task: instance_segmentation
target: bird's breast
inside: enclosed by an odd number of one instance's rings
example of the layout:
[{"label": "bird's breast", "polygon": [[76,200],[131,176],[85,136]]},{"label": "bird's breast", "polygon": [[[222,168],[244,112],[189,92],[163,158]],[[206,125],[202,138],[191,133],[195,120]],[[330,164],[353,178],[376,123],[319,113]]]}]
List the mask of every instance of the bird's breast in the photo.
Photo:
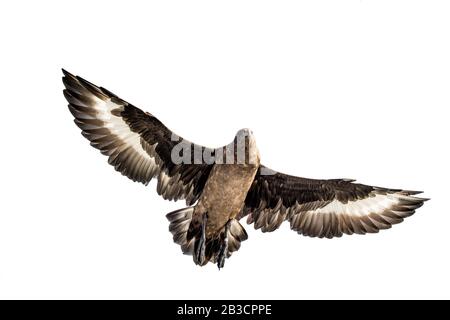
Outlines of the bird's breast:
[{"label": "bird's breast", "polygon": [[229,219],[235,218],[242,208],[248,191],[255,177],[258,167],[247,165],[216,164],[212,170],[206,184],[194,214],[199,214],[208,213],[208,221],[206,230],[207,234],[213,234],[222,229]]}]

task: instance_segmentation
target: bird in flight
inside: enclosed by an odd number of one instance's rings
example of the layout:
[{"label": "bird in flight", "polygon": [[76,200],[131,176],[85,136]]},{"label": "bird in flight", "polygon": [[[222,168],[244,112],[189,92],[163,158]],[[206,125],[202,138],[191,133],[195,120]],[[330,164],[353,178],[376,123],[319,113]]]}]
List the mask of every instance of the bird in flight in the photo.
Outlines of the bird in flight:
[{"label": "bird in flight", "polygon": [[203,266],[210,262],[216,263],[220,270],[224,265],[225,259],[240,248],[242,242],[248,238],[246,231],[239,221],[247,216],[247,223],[264,232],[276,231],[284,221],[288,221],[292,230],[306,236],[324,238],[340,237],[344,235],[376,233],[380,230],[387,229],[413,214],[428,199],[417,197],[420,192],[415,191],[377,187],[355,183],[348,179],[315,180],[287,175],[270,169],[262,165],[253,133],[247,129],[240,130],[230,144],[214,149],[194,144],[176,135],[154,116],[123,100],[111,92],[63,70],[64,95],[67,100],[76,125],[82,130],[82,135],[89,140],[91,145],[108,157],[108,163],[123,175],[134,181],[147,185],[153,178],[157,178],[157,193],[167,200],[185,200],[188,207],[166,214],[174,242],[181,246],[183,253],[192,255],[195,264]]}]

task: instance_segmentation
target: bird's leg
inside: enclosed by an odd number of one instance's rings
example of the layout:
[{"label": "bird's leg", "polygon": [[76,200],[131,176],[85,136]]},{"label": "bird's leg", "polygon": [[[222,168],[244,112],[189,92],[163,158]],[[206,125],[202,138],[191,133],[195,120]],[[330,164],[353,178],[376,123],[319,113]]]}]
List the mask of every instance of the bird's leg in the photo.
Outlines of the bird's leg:
[{"label": "bird's leg", "polygon": [[217,265],[219,269],[219,270],[224,267],[225,261],[227,255],[228,249],[228,232],[230,227],[231,219],[230,222],[229,220],[225,226],[224,235],[223,241],[222,239],[221,243],[219,253],[217,261]]},{"label": "bird's leg", "polygon": [[201,234],[196,252],[196,259],[199,265],[204,265],[205,261],[206,238],[206,229],[207,217],[207,213],[204,213],[202,219],[202,229]]}]

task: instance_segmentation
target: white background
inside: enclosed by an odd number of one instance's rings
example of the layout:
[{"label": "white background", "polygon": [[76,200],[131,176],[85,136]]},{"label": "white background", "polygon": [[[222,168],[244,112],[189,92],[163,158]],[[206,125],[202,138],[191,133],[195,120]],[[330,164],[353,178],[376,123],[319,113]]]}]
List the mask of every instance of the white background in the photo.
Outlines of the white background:
[{"label": "white background", "polygon": [[[0,69],[1,105],[0,298],[254,298],[450,298],[450,283],[448,182],[449,177],[450,37],[450,4],[446,1],[135,1],[17,1],[0,3]],[[165,214],[185,204],[166,202],[156,194],[154,181],[147,187],[127,180],[107,165],[106,158],[88,144],[74,124],[62,94],[61,71],[62,67],[110,90],[155,115],[179,135],[206,146],[220,146],[230,141],[238,129],[248,127],[255,132],[264,164],[279,171],[314,178],[355,178],[366,184],[425,191],[424,196],[432,198],[417,214],[391,229],[375,235],[349,236],[332,240],[311,239],[297,235],[287,224],[272,234],[263,234],[247,225],[249,238],[219,272],[213,264],[200,268],[172,242]]]}]

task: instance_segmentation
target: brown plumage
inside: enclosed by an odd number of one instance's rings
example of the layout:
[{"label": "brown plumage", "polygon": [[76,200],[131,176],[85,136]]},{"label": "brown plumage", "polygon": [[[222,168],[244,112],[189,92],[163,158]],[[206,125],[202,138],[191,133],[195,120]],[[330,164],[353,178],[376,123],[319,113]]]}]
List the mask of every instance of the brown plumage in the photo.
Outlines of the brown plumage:
[{"label": "brown plumage", "polygon": [[271,170],[260,164],[260,157],[252,131],[246,129],[240,130],[230,145],[213,149],[194,144],[177,136],[150,113],[146,113],[107,90],[63,70],[64,93],[75,122],[92,146],[108,157],[108,162],[118,171],[132,180],[146,185],[154,178],[158,178],[157,191],[164,199],[175,200],[184,199],[189,207],[167,214],[174,241],[181,246],[183,252],[192,255],[196,264],[203,265],[210,261],[218,264],[219,268],[223,267],[226,258],[239,249],[242,241],[247,240],[247,234],[238,220],[246,216],[249,224],[253,223],[255,228],[267,232],[275,231],[285,220],[289,221],[292,230],[307,236],[332,238],[355,233],[359,234],[374,233],[398,223],[415,212],[427,199],[415,196],[420,192],[376,187],[359,184],[347,179],[316,180],[290,176]]}]

